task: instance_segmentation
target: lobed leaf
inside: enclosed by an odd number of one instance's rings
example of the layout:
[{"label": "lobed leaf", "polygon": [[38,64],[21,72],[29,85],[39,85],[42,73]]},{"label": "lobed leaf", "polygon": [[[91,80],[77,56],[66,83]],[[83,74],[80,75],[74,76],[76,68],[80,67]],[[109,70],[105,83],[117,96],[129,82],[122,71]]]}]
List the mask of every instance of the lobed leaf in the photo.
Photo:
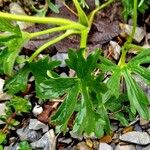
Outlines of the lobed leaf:
[{"label": "lobed leaf", "polygon": [[126,69],[125,69],[123,73],[125,80],[126,83],[128,96],[130,101],[131,105],[134,106],[141,116],[142,117],[145,119],[149,119],[150,117],[150,115],[148,109],[149,102],[148,99],[144,93],[140,88],[136,82],[135,82],[131,76],[130,72]]},{"label": "lobed leaf", "polygon": [[78,95],[79,93],[79,86],[77,83],[69,92],[67,97],[58,109],[54,116],[53,115],[51,119],[52,123],[54,123],[61,126],[61,131],[67,132],[66,131],[68,122],[75,109],[76,104]]}]

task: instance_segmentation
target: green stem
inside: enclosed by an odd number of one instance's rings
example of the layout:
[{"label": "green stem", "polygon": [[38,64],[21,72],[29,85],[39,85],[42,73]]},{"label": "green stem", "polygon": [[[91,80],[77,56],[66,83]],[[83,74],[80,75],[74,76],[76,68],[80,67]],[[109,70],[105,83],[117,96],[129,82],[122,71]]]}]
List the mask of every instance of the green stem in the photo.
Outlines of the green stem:
[{"label": "green stem", "polygon": [[133,13],[134,11],[133,17],[132,21],[133,19],[133,27],[132,32],[127,41],[127,43],[132,43],[132,40],[136,31],[137,21],[137,0],[134,0],[134,8]]},{"label": "green stem", "polygon": [[134,7],[133,22],[133,27],[131,35],[129,37],[125,43],[122,49],[122,53],[119,61],[118,66],[122,67],[121,68],[125,66],[126,65],[125,60],[126,62],[126,57],[127,51],[129,48],[129,46],[132,42],[132,40],[134,36],[136,30],[137,22],[137,0],[134,0]]},{"label": "green stem", "polygon": [[49,17],[39,17],[29,16],[21,15],[17,15],[6,13],[0,12],[0,18],[4,18],[10,20],[23,21],[23,22],[38,23],[50,24],[61,25],[68,25],[70,24],[75,26],[73,27],[81,30],[85,29],[85,26],[84,26],[79,23],[77,23],[73,21],[66,19],[61,18]]},{"label": "green stem", "polygon": [[36,50],[31,56],[28,61],[31,62],[32,62],[35,57],[37,57],[38,53],[39,55],[43,50],[52,45],[58,42],[63,39],[72,34],[79,33],[79,32],[72,30],[67,30],[65,33],[58,37],[46,43]]},{"label": "green stem", "polygon": [[56,27],[49,29],[45,30],[33,33],[30,33],[29,35],[31,40],[31,38],[32,38],[46,34],[50,34],[51,33],[60,31],[68,29],[73,29],[74,27],[74,25],[68,25],[64,26]]},{"label": "green stem", "polygon": [[123,49],[125,48],[123,46],[122,51],[121,57],[118,64],[118,67],[119,65],[122,69],[126,64],[126,61],[125,63],[126,59],[126,55],[127,51]]},{"label": "green stem", "polygon": [[106,7],[114,1],[115,0],[109,0],[109,1],[105,3],[93,10],[90,14],[88,18],[89,18],[89,26],[91,29],[91,26],[93,22],[95,14],[100,10]]},{"label": "green stem", "polygon": [[84,48],[83,55],[85,59],[86,57],[87,53],[86,55],[87,50],[86,47],[87,49],[87,44],[88,32],[90,32],[86,29],[82,31],[81,34],[80,44],[80,48]]}]

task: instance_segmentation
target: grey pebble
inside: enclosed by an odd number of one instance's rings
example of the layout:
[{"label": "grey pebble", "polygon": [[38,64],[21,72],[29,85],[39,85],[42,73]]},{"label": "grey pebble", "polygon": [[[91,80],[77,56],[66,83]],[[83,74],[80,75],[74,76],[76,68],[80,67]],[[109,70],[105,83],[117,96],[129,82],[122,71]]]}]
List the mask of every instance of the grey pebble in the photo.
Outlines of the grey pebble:
[{"label": "grey pebble", "polygon": [[43,132],[47,132],[49,129],[48,125],[45,124],[41,122],[36,119],[30,119],[29,128],[29,129],[36,130],[42,129]]},{"label": "grey pebble", "polygon": [[61,63],[60,67],[65,67],[66,65],[65,60],[68,59],[68,54],[66,53],[57,53],[56,55],[52,56],[52,60],[56,60],[61,61]]},{"label": "grey pebble", "polygon": [[150,143],[150,135],[146,132],[141,132],[134,131],[126,133],[119,137],[120,140],[123,141],[136,144],[141,145],[146,145]]},{"label": "grey pebble", "polygon": [[109,145],[106,143],[100,143],[99,148],[99,150],[113,150],[113,148]]},{"label": "grey pebble", "polygon": [[147,146],[142,149],[143,150],[150,150],[150,145]]},{"label": "grey pebble", "polygon": [[120,143],[116,146],[115,150],[136,150],[135,146],[133,145],[125,145]]},{"label": "grey pebble", "polygon": [[47,150],[51,150],[55,149],[56,142],[56,138],[53,130],[52,129],[50,130],[43,135],[42,138],[35,142],[32,142],[31,145],[32,148],[37,150],[38,149]]}]

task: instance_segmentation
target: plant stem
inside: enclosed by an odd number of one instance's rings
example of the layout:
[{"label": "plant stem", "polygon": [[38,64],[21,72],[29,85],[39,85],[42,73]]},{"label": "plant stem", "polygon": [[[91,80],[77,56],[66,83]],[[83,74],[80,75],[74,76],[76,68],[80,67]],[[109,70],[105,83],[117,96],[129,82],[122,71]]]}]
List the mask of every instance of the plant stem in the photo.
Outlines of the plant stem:
[{"label": "plant stem", "polygon": [[133,27],[132,32],[128,39],[127,38],[127,43],[130,43],[128,44],[132,43],[132,40],[134,36],[136,30],[137,22],[137,0],[134,0],[134,7],[133,14],[134,12],[133,16],[133,20],[132,18],[133,22]]},{"label": "plant stem", "polygon": [[125,43],[122,49],[122,53],[119,61],[118,66],[123,67],[127,64],[125,62],[126,58],[127,51],[129,48],[129,46],[132,42],[132,40],[134,36],[136,30],[137,22],[137,0],[134,0],[134,7],[133,22],[133,27],[131,35],[129,37]]},{"label": "plant stem", "polygon": [[115,0],[110,0],[100,6],[93,10],[88,17],[89,19],[89,26],[91,29],[91,26],[93,22],[95,14],[100,10],[106,7],[114,1]]},{"label": "plant stem", "polygon": [[74,25],[68,25],[64,26],[56,27],[49,29],[45,30],[33,33],[30,33],[29,35],[31,40],[31,38],[32,38],[46,34],[50,34],[51,33],[60,31],[68,29],[73,29],[74,27]]},{"label": "plant stem", "polygon": [[4,133],[7,133],[9,129],[8,128],[8,127],[11,122],[15,117],[17,114],[15,111],[7,120],[6,124],[2,130]]},{"label": "plant stem", "polygon": [[46,43],[36,50],[31,56],[28,61],[30,62],[34,61],[32,60],[45,49],[50,46],[58,42],[63,39],[72,34],[79,33],[81,33],[73,30],[67,30],[65,33],[54,39]]},{"label": "plant stem", "polygon": [[86,29],[82,31],[81,34],[80,44],[80,48],[84,48],[83,55],[85,59],[87,54],[86,53],[87,48],[86,50],[87,45],[87,41],[89,30]]},{"label": "plant stem", "polygon": [[126,61],[125,63],[126,59],[126,55],[127,51],[123,49],[125,48],[123,46],[122,51],[122,52],[118,65],[119,66],[122,68],[126,65]]},{"label": "plant stem", "polygon": [[24,21],[22,22],[38,23],[50,24],[61,25],[68,25],[70,24],[75,26],[73,27],[81,30],[87,28],[79,23],[66,19],[61,18],[49,17],[39,17],[29,16],[21,15],[17,15],[6,13],[0,12],[0,18],[4,18],[9,20]]}]

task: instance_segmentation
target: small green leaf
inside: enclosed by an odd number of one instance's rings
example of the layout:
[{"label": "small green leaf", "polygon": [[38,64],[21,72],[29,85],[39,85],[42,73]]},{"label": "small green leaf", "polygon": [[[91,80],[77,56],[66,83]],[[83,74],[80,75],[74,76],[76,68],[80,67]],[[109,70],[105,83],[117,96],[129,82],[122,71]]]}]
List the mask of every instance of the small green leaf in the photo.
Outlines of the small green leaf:
[{"label": "small green leaf", "polygon": [[27,65],[25,65],[21,70],[12,77],[6,81],[5,89],[6,89],[8,93],[15,94],[21,91],[22,92],[24,92],[26,90],[27,86],[28,77],[30,72],[29,66]]},{"label": "small green leaf", "polygon": [[0,145],[0,150],[4,150],[2,145]]},{"label": "small green leaf", "polygon": [[6,19],[0,18],[0,31],[6,31],[16,34],[17,36],[21,36],[21,32],[19,28],[19,26],[15,26],[13,25],[8,21]]},{"label": "small green leaf", "polygon": [[55,13],[59,13],[59,11],[58,6],[52,3],[51,0],[48,0],[48,5],[50,9],[51,10]]},{"label": "small green leaf", "polygon": [[27,141],[21,141],[18,146],[18,150],[32,150],[31,147]]},{"label": "small green leaf", "polygon": [[10,101],[8,105],[10,105],[8,106],[14,108],[17,113],[19,114],[23,112],[26,113],[30,111],[31,109],[31,105],[29,101],[23,98],[19,97],[13,97]]},{"label": "small green leaf", "polygon": [[4,57],[3,55],[3,52],[1,52],[2,54],[1,54],[3,57],[3,58],[2,61],[1,61],[4,73],[11,76],[13,73],[13,67],[15,63],[16,59],[18,56],[20,52],[22,47],[28,39],[28,34],[23,34],[22,37],[17,37],[8,41],[3,43],[7,48],[3,51],[5,51],[4,53],[5,53]]},{"label": "small green leaf", "polygon": [[114,117],[118,119],[123,126],[128,126],[129,124],[127,120],[122,112],[117,112],[119,113],[115,113]]},{"label": "small green leaf", "polygon": [[86,15],[82,9],[78,1],[79,0],[73,0],[74,3],[78,13],[79,21],[80,23],[86,26],[88,26],[88,19]]},{"label": "small green leaf", "polygon": [[6,134],[2,131],[0,129],[0,144],[2,144],[6,139]]},{"label": "small green leaf", "polygon": [[67,97],[60,107],[59,108],[55,114],[51,119],[52,123],[54,123],[58,125],[61,125],[61,130],[65,132],[66,132],[67,126],[67,124],[70,118],[74,111],[77,100],[77,99],[79,92],[79,87],[77,83],[70,91]]}]

